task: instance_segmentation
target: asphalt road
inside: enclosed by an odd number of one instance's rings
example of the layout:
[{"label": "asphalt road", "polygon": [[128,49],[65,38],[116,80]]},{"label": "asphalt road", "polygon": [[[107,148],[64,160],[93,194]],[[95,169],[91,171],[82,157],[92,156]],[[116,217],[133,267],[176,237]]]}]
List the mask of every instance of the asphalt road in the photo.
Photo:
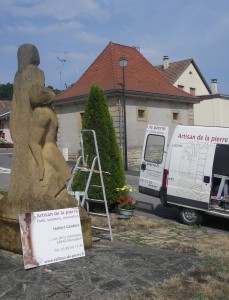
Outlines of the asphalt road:
[{"label": "asphalt road", "polygon": [[[176,208],[167,208],[162,206],[159,199],[154,197],[142,194],[138,192],[138,188],[139,172],[126,172],[126,182],[132,186],[136,190],[131,194],[136,201],[137,205],[136,214],[143,215],[148,217],[159,218],[169,220],[173,220],[177,222],[180,222],[179,214],[179,210]],[[203,226],[209,228],[210,228],[229,233],[229,220],[227,219],[205,215],[204,222]],[[7,168],[11,168],[12,150],[0,150],[0,167]],[[9,182],[9,174],[0,174],[0,190],[7,190]],[[75,165],[71,161],[68,166],[72,167]]]},{"label": "asphalt road", "polygon": [[[132,186],[135,190],[132,194],[137,203],[138,210],[135,212],[142,215],[160,217],[169,219],[178,220],[179,218],[179,212],[176,208],[172,209],[164,208],[160,203],[159,199],[139,193],[138,190],[138,180],[139,176],[138,172],[128,172],[126,175],[126,182]],[[0,167],[6,168],[10,169],[11,165],[12,154],[12,150],[0,150]],[[10,174],[0,174],[0,189],[4,190],[8,189]],[[74,162],[69,162],[69,166],[72,168],[74,166]]]}]

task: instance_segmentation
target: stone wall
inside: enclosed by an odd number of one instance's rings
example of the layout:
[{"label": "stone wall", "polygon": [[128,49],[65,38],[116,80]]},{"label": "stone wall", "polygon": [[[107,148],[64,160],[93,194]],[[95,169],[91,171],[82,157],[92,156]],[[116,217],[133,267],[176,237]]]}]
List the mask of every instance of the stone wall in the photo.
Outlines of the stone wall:
[{"label": "stone wall", "polygon": [[134,148],[136,149],[128,149],[128,169],[132,171],[139,171],[140,169],[140,165],[142,149],[138,148]]}]

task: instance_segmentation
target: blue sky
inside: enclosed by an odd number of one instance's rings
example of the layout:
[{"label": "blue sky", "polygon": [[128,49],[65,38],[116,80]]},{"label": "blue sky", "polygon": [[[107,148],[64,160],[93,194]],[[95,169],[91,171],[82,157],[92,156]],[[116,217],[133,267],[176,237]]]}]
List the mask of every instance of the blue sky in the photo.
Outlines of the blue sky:
[{"label": "blue sky", "polygon": [[46,79],[46,85],[51,85],[55,88],[61,89],[75,82],[107,45],[110,41],[126,45],[139,47],[142,54],[154,65],[161,64],[163,55],[168,55],[171,61],[176,61],[188,58],[193,58],[209,85],[212,78],[218,79],[218,93],[229,94],[229,0],[156,0],[28,0],[0,0],[0,83],[12,82],[17,68],[17,48],[24,43],[35,44],[39,51],[41,60],[40,68],[44,71]]}]

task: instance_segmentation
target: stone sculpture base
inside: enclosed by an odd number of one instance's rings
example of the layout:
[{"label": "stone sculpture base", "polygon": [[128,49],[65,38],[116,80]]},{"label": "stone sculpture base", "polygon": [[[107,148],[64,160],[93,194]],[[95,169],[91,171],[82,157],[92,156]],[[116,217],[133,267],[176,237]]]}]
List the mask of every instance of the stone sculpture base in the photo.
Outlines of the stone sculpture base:
[{"label": "stone sculpture base", "polygon": [[[20,254],[22,254],[22,246],[21,241],[20,228],[18,216],[14,215],[11,215],[7,213],[5,215],[3,211],[1,211],[0,214],[0,249],[6,250],[12,252]],[[85,210],[81,206],[80,211],[80,219],[81,223],[84,246],[87,249],[92,247],[91,223],[91,219],[86,214]],[[5,199],[0,199],[0,203],[5,202],[7,198],[5,196]]]}]

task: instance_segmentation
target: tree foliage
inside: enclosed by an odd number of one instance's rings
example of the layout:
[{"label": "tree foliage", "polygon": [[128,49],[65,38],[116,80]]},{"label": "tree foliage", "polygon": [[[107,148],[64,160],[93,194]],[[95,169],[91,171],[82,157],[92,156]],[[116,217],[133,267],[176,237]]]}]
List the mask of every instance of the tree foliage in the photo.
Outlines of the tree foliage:
[{"label": "tree foliage", "polygon": [[[104,94],[101,88],[95,85],[91,85],[90,92],[86,104],[82,125],[82,129],[93,129],[96,134],[99,153],[102,170],[110,173],[110,175],[104,174],[103,177],[106,191],[106,195],[109,207],[112,211],[117,205],[116,200],[119,195],[116,189],[125,186],[125,176],[119,148],[114,127],[112,118],[110,115]],[[88,155],[88,164],[90,168],[96,154],[93,140],[93,136],[91,132],[83,132],[84,152],[85,156]],[[84,190],[85,184],[85,173],[81,172],[77,172],[73,182],[72,188],[77,191]],[[102,199],[102,191],[94,188],[89,190],[89,197],[95,199]],[[91,184],[99,184],[100,180],[99,174],[93,174]],[[94,168],[97,169],[98,165]]]},{"label": "tree foliage", "polygon": [[56,95],[60,93],[62,91],[58,89],[54,89],[52,86],[48,85],[50,86],[47,86],[47,88],[51,89]]},{"label": "tree foliage", "polygon": [[13,84],[9,83],[5,84],[1,84],[0,87],[0,100],[12,100],[13,96]]},{"label": "tree foliage", "polygon": [[[12,83],[8,83],[6,84],[0,84],[0,100],[12,100],[13,96],[13,85]],[[52,90],[56,95],[62,91],[58,89],[55,89],[51,86],[49,84],[48,88]]]}]

